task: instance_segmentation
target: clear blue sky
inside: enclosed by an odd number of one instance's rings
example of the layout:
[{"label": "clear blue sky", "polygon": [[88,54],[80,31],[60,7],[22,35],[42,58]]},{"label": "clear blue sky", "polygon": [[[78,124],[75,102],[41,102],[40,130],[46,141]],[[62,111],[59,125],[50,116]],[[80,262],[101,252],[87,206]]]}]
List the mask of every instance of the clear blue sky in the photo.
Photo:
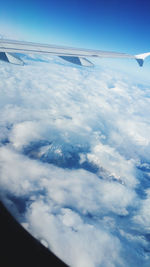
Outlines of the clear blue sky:
[{"label": "clear blue sky", "polygon": [[[39,0],[24,0],[20,1],[14,0],[6,0],[1,2],[0,15],[0,33],[6,33],[18,36],[22,39],[27,40],[72,46],[124,52],[136,54],[150,51],[150,0],[65,0],[55,0],[51,1]],[[147,66],[150,65],[148,61]]]}]

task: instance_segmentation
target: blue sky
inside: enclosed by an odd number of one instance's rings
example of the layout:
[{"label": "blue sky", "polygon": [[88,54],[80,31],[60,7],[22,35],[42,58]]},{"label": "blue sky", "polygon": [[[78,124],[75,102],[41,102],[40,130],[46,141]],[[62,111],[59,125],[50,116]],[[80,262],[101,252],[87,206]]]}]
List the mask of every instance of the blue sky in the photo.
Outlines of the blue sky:
[{"label": "blue sky", "polygon": [[[33,0],[27,1],[24,0],[20,1],[15,0],[13,1],[6,0],[1,3],[0,18],[0,33],[5,33],[11,36],[18,36],[20,39],[27,40],[72,46],[89,48],[124,52],[136,54],[150,51],[150,31],[149,27],[150,23],[150,4],[149,0],[131,0],[133,1],[109,0],[102,1],[88,0],[85,1],[81,0],[73,0],[37,1]],[[150,70],[150,65],[148,61],[144,70],[146,71]]]}]

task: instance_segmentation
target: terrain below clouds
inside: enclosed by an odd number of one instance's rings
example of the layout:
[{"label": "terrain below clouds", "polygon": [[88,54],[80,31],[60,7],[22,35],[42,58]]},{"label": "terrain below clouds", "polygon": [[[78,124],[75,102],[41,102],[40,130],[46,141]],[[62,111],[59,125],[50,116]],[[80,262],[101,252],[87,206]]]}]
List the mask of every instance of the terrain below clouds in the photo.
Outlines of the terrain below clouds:
[{"label": "terrain below clouds", "polygon": [[0,63],[0,162],[0,181],[1,199],[16,218],[26,229],[65,262],[71,266],[77,267],[118,266],[143,266],[148,267],[150,263],[150,239],[149,235],[150,225],[149,211],[150,195],[150,108],[150,87],[132,81],[120,74],[107,69],[75,67],[58,59],[42,57],[39,62],[37,57],[32,58],[24,56],[25,66],[21,67]]}]

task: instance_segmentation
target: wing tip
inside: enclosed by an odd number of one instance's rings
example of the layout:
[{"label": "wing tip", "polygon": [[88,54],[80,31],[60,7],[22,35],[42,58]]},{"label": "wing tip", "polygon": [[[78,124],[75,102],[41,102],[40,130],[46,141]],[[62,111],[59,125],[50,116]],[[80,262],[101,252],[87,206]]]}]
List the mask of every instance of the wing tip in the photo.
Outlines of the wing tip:
[{"label": "wing tip", "polygon": [[135,55],[135,58],[141,68],[143,66],[144,62],[145,59],[150,56],[150,52],[149,52],[147,53],[146,53]]}]

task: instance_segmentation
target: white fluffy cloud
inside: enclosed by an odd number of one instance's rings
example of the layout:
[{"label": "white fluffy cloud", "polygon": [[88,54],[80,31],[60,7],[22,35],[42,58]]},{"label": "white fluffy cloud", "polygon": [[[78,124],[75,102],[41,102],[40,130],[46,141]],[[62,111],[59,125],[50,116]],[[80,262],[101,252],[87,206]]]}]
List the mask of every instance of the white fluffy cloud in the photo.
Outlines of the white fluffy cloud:
[{"label": "white fluffy cloud", "polygon": [[150,230],[150,189],[147,189],[146,192],[146,198],[142,200],[140,204],[140,208],[138,214],[136,214],[133,218],[133,219],[135,223],[135,224],[139,224],[142,230],[143,230],[147,233],[149,234]]},{"label": "white fluffy cloud", "polygon": [[[50,205],[47,205],[40,200],[32,204],[29,209],[27,215],[27,219],[31,227],[30,230],[33,233],[40,239],[41,237],[45,239],[49,244],[50,249],[55,252],[57,252],[57,255],[63,259],[66,263],[72,266],[88,267],[97,266],[106,266],[111,267],[123,262],[119,256],[121,246],[119,240],[110,233],[107,233],[106,231],[85,222],[81,218],[77,213],[69,209],[65,208],[59,210],[57,214],[53,214]],[[107,252],[107,258],[106,255],[106,250]],[[44,227],[42,226],[44,223]]]},{"label": "white fluffy cloud", "polygon": [[[50,248],[56,254],[71,266],[91,267],[98,266],[138,266],[139,262],[143,266],[148,266],[150,260],[147,248],[149,244],[148,236],[149,226],[149,190],[150,124],[150,108],[149,87],[145,85],[139,85],[118,74],[106,69],[94,68],[85,68],[75,67],[58,59],[43,57],[41,62],[35,57],[24,56],[25,66],[21,67],[0,63],[1,80],[0,85],[0,175],[1,197],[8,207],[13,207],[18,220],[35,236]],[[20,203],[24,202],[24,209],[20,210]]]}]

